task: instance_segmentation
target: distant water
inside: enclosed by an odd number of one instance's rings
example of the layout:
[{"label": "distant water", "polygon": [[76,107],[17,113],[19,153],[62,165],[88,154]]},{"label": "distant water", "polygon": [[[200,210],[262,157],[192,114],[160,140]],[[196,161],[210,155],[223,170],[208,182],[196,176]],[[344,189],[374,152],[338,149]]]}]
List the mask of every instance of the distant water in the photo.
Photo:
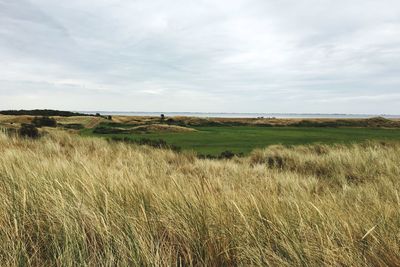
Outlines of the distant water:
[{"label": "distant water", "polygon": [[107,111],[81,111],[82,113],[93,114],[99,113],[103,115],[111,115],[134,116],[160,116],[161,113],[168,117],[179,116],[211,118],[255,118],[259,117],[270,118],[274,117],[275,118],[368,118],[375,117],[379,116],[387,118],[400,118],[400,115],[374,114],[311,114],[307,113],[303,114],[299,113],[213,113],[191,112],[129,112]]}]

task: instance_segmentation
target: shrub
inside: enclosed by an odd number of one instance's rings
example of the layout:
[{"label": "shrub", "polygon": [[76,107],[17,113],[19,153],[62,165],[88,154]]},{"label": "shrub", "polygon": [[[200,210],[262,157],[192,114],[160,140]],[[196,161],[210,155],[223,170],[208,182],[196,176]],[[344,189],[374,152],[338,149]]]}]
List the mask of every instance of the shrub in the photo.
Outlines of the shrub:
[{"label": "shrub", "polygon": [[219,158],[230,159],[232,159],[235,155],[232,151],[226,150],[228,151],[224,151],[220,154]]},{"label": "shrub", "polygon": [[35,117],[32,122],[32,123],[35,127],[39,127],[39,128],[44,126],[51,127],[56,127],[57,125],[56,119],[45,116],[41,116],[43,117]]},{"label": "shrub", "polygon": [[107,139],[110,141],[122,142],[140,145],[145,145],[161,149],[169,149],[177,152],[182,150],[180,147],[175,145],[169,144],[164,140],[162,139],[155,140],[147,138],[142,138],[138,140],[131,139],[126,137],[112,137]]},{"label": "shrub", "polygon": [[21,137],[38,138],[39,136],[39,132],[35,125],[29,124],[22,124],[19,130],[18,129],[18,133]]},{"label": "shrub", "polygon": [[199,154],[196,156],[200,159],[217,159],[217,157],[213,155],[209,154]]},{"label": "shrub", "polygon": [[170,118],[166,120],[167,124],[175,124],[176,123],[174,119]]},{"label": "shrub", "polygon": [[212,160],[219,159],[231,159],[235,157],[243,157],[244,155],[245,154],[241,152],[239,153],[235,153],[231,151],[227,150],[222,152],[218,155],[204,154],[197,154],[197,157],[200,159],[214,159]]},{"label": "shrub", "polygon": [[168,144],[166,141],[162,139],[154,140],[146,138],[143,138],[135,142],[140,145],[147,145],[156,148],[164,149],[168,149],[176,151],[180,151],[180,147],[179,147],[175,145]]},{"label": "shrub", "polygon": [[98,126],[93,131],[93,133],[98,134],[119,134],[130,133],[130,130],[123,129],[117,128],[112,128],[108,127]]},{"label": "shrub", "polygon": [[70,129],[79,130],[84,129],[84,125],[77,123],[73,123],[71,124],[60,124],[60,126],[66,129]]}]

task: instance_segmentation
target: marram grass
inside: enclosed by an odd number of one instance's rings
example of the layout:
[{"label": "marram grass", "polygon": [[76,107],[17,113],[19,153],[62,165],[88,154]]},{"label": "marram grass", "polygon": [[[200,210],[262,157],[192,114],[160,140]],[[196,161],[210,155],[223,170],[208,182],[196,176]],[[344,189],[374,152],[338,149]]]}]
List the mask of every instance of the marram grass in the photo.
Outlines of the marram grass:
[{"label": "marram grass", "polygon": [[94,138],[85,138],[59,133],[36,140],[15,139],[0,133],[0,266],[400,266],[400,143],[369,143],[347,146],[302,146],[291,148],[277,146],[255,151],[249,157],[224,161],[199,160],[194,155],[114,143]]}]

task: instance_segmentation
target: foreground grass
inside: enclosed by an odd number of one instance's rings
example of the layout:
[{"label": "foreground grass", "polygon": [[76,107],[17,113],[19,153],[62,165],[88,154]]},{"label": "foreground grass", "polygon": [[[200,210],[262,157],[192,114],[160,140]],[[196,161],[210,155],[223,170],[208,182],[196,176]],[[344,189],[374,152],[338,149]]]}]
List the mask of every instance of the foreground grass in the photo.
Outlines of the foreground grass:
[{"label": "foreground grass", "polygon": [[302,146],[291,148],[276,146],[254,152],[247,158],[224,161],[199,160],[191,154],[178,154],[168,151],[139,147],[92,138],[82,138],[56,133],[35,141],[13,139],[0,134],[0,266],[7,266],[198,266],[400,266],[400,180],[400,143],[372,143],[348,146]]},{"label": "foreground grass", "polygon": [[163,139],[169,144],[174,145],[186,150],[192,150],[200,154],[207,155],[219,155],[221,152],[229,150],[235,153],[242,153],[247,154],[256,148],[262,148],[272,144],[295,145],[301,145],[315,143],[322,143],[326,144],[339,143],[347,143],[362,142],[366,140],[400,140],[400,129],[368,128],[325,128],[295,127],[268,127],[246,126],[238,126],[234,127],[193,127],[198,131],[188,132],[180,132],[168,133],[162,132],[122,134],[97,134],[93,133],[93,129],[86,129],[82,131],[83,135],[92,136],[100,136],[112,138],[127,138],[133,140],[139,140],[142,138],[147,138],[155,140],[159,139]]}]

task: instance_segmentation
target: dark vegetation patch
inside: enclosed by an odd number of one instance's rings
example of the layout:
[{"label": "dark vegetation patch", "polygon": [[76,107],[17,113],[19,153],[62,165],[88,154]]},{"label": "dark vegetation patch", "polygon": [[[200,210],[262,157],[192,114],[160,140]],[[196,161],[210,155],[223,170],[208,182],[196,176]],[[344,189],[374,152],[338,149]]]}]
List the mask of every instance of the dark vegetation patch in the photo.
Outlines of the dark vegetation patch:
[{"label": "dark vegetation patch", "polygon": [[57,125],[63,128],[66,129],[80,130],[85,128],[83,124],[75,123],[72,123],[68,124],[59,124]]},{"label": "dark vegetation patch", "polygon": [[36,127],[40,128],[43,127],[56,127],[57,125],[57,121],[53,118],[47,116],[44,116],[40,117],[36,117],[32,120],[32,124]]},{"label": "dark vegetation patch", "polygon": [[144,124],[136,123],[127,123],[109,122],[102,122],[96,127],[111,128],[130,128],[142,125]]},{"label": "dark vegetation patch", "polygon": [[142,138],[137,140],[124,137],[110,137],[112,138],[107,138],[108,141],[115,142],[122,142],[130,144],[141,145],[145,145],[160,149],[169,149],[175,151],[179,151],[182,149],[181,148],[175,145],[168,144],[165,140],[161,139],[155,140],[154,139]]},{"label": "dark vegetation patch", "polygon": [[99,126],[95,127],[93,130],[94,135],[95,134],[127,134],[131,133],[131,130],[127,129],[111,127]]},{"label": "dark vegetation patch", "polygon": [[38,138],[40,135],[38,129],[34,126],[36,125],[30,124],[22,124],[18,131],[19,136],[29,138]]},{"label": "dark vegetation patch", "polygon": [[91,115],[80,113],[67,111],[63,111],[46,109],[37,109],[33,110],[6,110],[0,111],[0,114],[5,115],[20,115],[41,116],[60,116],[64,117],[79,116],[91,116]]},{"label": "dark vegetation patch", "polygon": [[231,159],[235,157],[243,157],[244,155],[245,154],[241,152],[239,153],[235,153],[229,150],[227,150],[222,152],[218,155],[217,155],[205,154],[207,155],[201,154],[197,154],[198,158],[203,159]]}]

